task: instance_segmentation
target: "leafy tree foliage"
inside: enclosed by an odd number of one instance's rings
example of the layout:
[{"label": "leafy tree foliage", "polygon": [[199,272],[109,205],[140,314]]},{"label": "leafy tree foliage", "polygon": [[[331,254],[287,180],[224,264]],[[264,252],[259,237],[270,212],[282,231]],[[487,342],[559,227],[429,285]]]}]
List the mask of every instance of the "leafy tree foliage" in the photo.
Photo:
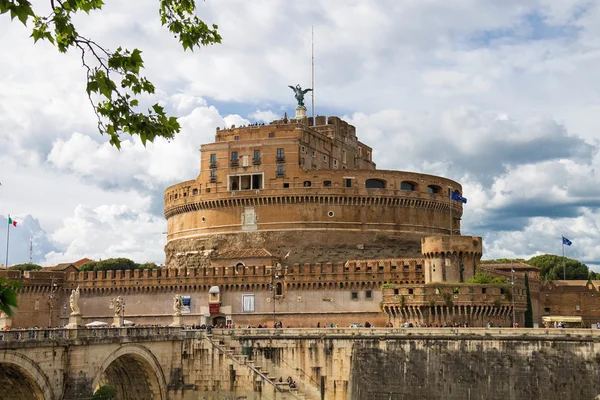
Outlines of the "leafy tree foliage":
[{"label": "leafy tree foliage", "polygon": [[525,263],[527,262],[523,259],[519,258],[513,259],[501,258],[501,259],[481,260],[480,263],[483,264],[495,264],[506,263],[504,264],[513,263],[517,263],[522,262],[520,263]]},{"label": "leafy tree foliage", "polygon": [[31,263],[25,263],[23,264],[17,264],[12,266],[8,268],[9,270],[30,271],[37,271],[42,269],[43,268],[39,265]]},{"label": "leafy tree foliage", "polygon": [[527,261],[528,264],[535,266],[541,269],[540,274],[541,278],[547,280],[563,280],[563,261],[567,280],[587,280],[590,276],[588,266],[580,262],[580,261],[556,255],[548,254],[543,255],[535,256]]},{"label": "leafy tree foliage", "polygon": [[525,312],[524,317],[525,328],[533,328],[533,319],[532,304],[531,299],[529,281],[528,276],[529,275],[525,274],[525,277],[524,282],[525,280],[526,295],[527,307]]},{"label": "leafy tree foliage", "polygon": [[22,286],[19,282],[9,281],[2,277],[0,277],[0,310],[10,317],[16,313],[17,308],[17,297],[16,290],[22,288]]},{"label": "leafy tree foliage", "polygon": [[116,400],[117,396],[117,392],[115,388],[111,386],[102,386],[92,395],[92,400]]},{"label": "leafy tree foliage", "polygon": [[493,278],[492,277],[490,273],[486,272],[482,272],[480,271],[475,274],[471,279],[467,280],[467,283],[486,284],[487,284],[491,283]]},{"label": "leafy tree foliage", "polygon": [[[145,146],[147,140],[151,142],[157,137],[172,139],[181,129],[176,117],[169,117],[160,105],[154,104],[144,112],[139,110],[139,98],[145,94],[154,94],[155,86],[139,72],[144,65],[140,49],[127,50],[120,47],[113,51],[106,49],[90,38],[80,35],[73,22],[73,18],[76,14],[100,11],[104,4],[103,0],[48,0],[52,11],[47,15],[36,14],[29,0],[0,0],[0,15],[8,12],[12,20],[17,19],[26,26],[30,24],[34,43],[40,40],[46,40],[55,46],[62,53],[75,50],[80,52],[82,62],[87,74],[86,92],[98,119],[98,128],[101,134],[108,134],[112,145],[120,149],[120,134],[138,135]],[[162,23],[180,42],[184,50],[221,42],[216,25],[210,27],[195,15],[196,5],[194,0],[159,0],[159,13]]]},{"label": "leafy tree foliage", "polygon": [[129,259],[125,258],[111,258],[106,260],[96,261],[92,261],[84,264],[78,269],[81,271],[94,271],[121,270],[150,269],[157,268],[157,265],[153,263],[147,263],[139,264]]},{"label": "leafy tree foliage", "polygon": [[467,281],[467,283],[484,284],[503,284],[507,283],[506,279],[502,277],[498,277],[494,278],[490,273],[482,271],[478,271],[472,278]]},{"label": "leafy tree foliage", "polygon": [[593,271],[590,270],[589,275],[589,280],[600,280],[600,273]]}]

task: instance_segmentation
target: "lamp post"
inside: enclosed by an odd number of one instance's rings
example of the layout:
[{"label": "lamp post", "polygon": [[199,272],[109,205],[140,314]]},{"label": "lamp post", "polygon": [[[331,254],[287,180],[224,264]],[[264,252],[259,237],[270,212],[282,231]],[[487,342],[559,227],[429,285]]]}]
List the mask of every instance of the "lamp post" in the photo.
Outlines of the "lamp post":
[{"label": "lamp post", "polygon": [[122,315],[121,313],[122,319],[121,324],[123,328],[126,325],[124,324],[125,318],[125,307],[126,303],[124,298],[123,300],[122,305]]},{"label": "lamp post", "polygon": [[512,327],[515,328],[516,323],[515,314],[515,292],[514,287],[515,281],[514,272],[514,268],[511,262],[511,273],[512,297],[512,309],[513,323]]},{"label": "lamp post", "polygon": [[[273,325],[275,329],[276,321],[276,306],[275,301],[276,303],[277,287],[276,280],[279,280],[281,277],[280,273],[281,273],[282,268],[280,263],[277,263],[273,269],[272,267],[271,278],[272,301],[273,303]],[[287,266],[282,270],[287,271]]]},{"label": "lamp post", "polygon": [[57,287],[54,276],[52,278],[51,283],[50,294],[47,295],[47,300],[49,308],[49,319],[48,328],[52,328],[52,318],[53,304],[56,297],[55,295]]}]

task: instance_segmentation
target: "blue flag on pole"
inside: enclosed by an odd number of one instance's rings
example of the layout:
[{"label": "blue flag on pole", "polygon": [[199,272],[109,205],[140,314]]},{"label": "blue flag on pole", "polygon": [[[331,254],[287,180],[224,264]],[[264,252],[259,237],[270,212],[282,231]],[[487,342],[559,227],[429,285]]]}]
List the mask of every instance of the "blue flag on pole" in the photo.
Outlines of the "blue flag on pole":
[{"label": "blue flag on pole", "polygon": [[565,237],[563,235],[562,240],[563,244],[568,245],[566,246],[570,246],[572,245],[572,241],[571,241]]},{"label": "blue flag on pole", "polygon": [[459,201],[465,204],[467,203],[467,199],[456,192],[451,192],[451,199],[454,200]]}]

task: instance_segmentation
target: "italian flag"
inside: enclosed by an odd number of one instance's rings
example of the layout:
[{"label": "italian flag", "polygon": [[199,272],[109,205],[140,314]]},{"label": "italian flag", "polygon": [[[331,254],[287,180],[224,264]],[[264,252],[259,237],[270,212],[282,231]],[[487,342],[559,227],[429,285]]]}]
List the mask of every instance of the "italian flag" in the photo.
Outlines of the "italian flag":
[{"label": "italian flag", "polygon": [[13,220],[10,216],[8,219],[8,223],[9,225],[13,225],[15,228],[17,225],[17,221]]}]

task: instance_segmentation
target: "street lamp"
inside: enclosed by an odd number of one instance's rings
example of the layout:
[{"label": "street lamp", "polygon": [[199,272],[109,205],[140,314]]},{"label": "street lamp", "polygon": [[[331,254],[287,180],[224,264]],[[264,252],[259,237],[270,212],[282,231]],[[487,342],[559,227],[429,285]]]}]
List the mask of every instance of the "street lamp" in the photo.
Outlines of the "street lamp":
[{"label": "street lamp", "polygon": [[126,304],[125,299],[123,299],[122,304],[122,312],[121,317],[122,315],[122,327],[126,326],[125,325],[124,323],[125,319],[125,306]]},{"label": "street lamp", "polygon": [[51,286],[51,290],[49,295],[47,295],[47,300],[49,308],[49,321],[48,328],[52,328],[52,319],[53,303],[56,297],[55,295],[57,288],[54,277],[52,277]]},{"label": "street lamp", "polygon": [[515,292],[514,287],[515,281],[514,272],[514,268],[511,262],[511,276],[512,294],[511,292],[512,298],[512,310],[513,322],[512,326],[514,329],[516,324],[515,313]]},{"label": "street lamp", "polygon": [[[277,285],[275,281],[280,279],[281,277],[280,273],[282,269],[281,264],[277,263],[275,267],[271,271],[271,283],[270,287],[272,291],[273,313],[273,323],[274,329],[276,322],[276,305]],[[284,267],[284,271],[287,271],[287,267],[288,266]],[[283,293],[279,294],[280,295]]]}]

